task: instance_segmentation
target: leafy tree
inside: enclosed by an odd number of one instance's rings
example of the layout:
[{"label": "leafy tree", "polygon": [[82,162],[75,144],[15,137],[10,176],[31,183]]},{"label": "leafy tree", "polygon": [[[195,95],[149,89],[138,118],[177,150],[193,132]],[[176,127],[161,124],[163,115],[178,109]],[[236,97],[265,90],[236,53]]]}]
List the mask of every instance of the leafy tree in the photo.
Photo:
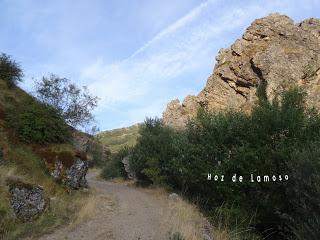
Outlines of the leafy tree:
[{"label": "leafy tree", "polygon": [[22,81],[23,73],[23,72],[19,64],[10,58],[12,57],[8,55],[3,53],[0,56],[0,79],[6,81],[9,87],[14,87],[16,86],[18,82]]},{"label": "leafy tree", "polygon": [[37,82],[36,87],[36,92],[38,99],[44,103],[48,104],[54,107],[61,115],[66,122],[68,124],[74,127],[81,126],[90,123],[93,119],[92,110],[97,106],[98,98],[95,96],[91,95],[86,87],[79,88],[74,84],[70,83],[70,79],[62,78],[52,74],[48,77],[43,77],[41,81]]}]

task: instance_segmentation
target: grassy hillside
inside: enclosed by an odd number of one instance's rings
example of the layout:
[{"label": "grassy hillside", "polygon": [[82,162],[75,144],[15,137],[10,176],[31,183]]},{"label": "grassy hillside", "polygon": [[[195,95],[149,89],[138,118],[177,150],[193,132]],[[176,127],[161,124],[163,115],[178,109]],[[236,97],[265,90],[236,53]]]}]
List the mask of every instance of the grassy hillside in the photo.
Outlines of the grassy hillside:
[{"label": "grassy hillside", "polygon": [[[17,87],[9,88],[5,82],[0,79],[0,148],[3,153],[3,161],[0,161],[0,239],[18,239],[26,237],[34,238],[46,232],[51,231],[56,227],[67,222],[75,217],[74,212],[79,211],[89,193],[78,192],[69,194],[65,188],[59,184],[55,183],[49,174],[43,160],[35,153],[34,149],[40,149],[42,146],[33,143],[29,144],[22,143],[14,130],[10,128],[6,117],[9,113],[14,116],[17,112],[9,109],[15,109],[15,106],[23,105],[27,99],[32,98],[27,93]],[[12,176],[17,177],[30,184],[38,184],[42,186],[45,192],[45,197],[50,199],[50,206],[40,218],[32,222],[21,222],[16,219],[10,204],[10,197],[6,183],[6,179]],[[51,144],[50,147],[58,148],[63,146],[63,149],[72,149],[72,146],[68,144]]]},{"label": "grassy hillside", "polygon": [[142,124],[137,124],[129,127],[116,129],[102,132],[97,135],[97,139],[103,144],[109,147],[111,152],[112,153],[116,153],[122,148],[127,145],[132,146],[136,144],[136,141],[139,135],[139,129],[141,125]]}]

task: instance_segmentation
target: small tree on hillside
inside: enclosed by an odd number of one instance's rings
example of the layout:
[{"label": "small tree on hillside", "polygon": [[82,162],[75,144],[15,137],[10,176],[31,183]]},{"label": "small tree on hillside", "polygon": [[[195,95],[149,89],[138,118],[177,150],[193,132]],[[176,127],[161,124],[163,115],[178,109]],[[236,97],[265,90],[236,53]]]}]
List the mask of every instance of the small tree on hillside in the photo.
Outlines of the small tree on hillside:
[{"label": "small tree on hillside", "polygon": [[9,87],[14,87],[16,86],[18,82],[22,81],[23,73],[23,72],[19,64],[10,58],[12,57],[6,54],[2,53],[0,55],[0,79],[6,81]]},{"label": "small tree on hillside", "polygon": [[61,78],[53,74],[48,77],[43,77],[42,80],[36,83],[36,92],[37,96],[42,102],[50,105],[57,109],[66,122],[68,124],[74,127],[81,126],[90,123],[93,119],[92,110],[97,106],[98,98],[91,95],[86,87],[80,88],[74,84],[70,83],[70,80],[65,78]]}]

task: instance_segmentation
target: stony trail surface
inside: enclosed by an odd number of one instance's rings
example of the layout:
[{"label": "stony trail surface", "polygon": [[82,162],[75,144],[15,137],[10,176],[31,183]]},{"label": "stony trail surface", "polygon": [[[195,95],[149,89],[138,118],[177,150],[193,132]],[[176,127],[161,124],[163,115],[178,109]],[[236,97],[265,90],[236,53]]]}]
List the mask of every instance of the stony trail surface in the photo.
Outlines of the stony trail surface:
[{"label": "stony trail surface", "polygon": [[83,239],[104,240],[165,240],[168,231],[161,222],[161,216],[165,205],[165,201],[146,191],[129,185],[125,183],[119,183],[101,180],[97,179],[97,173],[90,172],[87,177],[90,187],[96,196],[97,203],[96,203],[94,216],[73,227],[68,226],[62,229],[58,229],[54,233],[41,237],[40,240],[60,240],[64,239],[73,240]]}]

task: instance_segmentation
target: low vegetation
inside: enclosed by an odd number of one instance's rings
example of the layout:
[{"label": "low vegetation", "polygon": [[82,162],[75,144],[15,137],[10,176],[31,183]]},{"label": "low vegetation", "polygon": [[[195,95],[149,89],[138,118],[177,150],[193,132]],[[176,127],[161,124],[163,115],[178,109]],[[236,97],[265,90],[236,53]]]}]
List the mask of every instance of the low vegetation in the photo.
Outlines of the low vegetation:
[{"label": "low vegetation", "polygon": [[[231,229],[237,226],[239,239],[250,239],[248,229],[268,239],[314,239],[308,232],[317,232],[319,220],[310,220],[311,216],[320,214],[319,202],[320,198],[319,179],[320,163],[320,152],[318,147],[320,143],[320,114],[313,109],[306,109],[304,101],[305,97],[304,93],[297,89],[292,89],[273,101],[268,103],[265,98],[261,98],[260,102],[250,115],[237,112],[215,113],[208,112],[205,108],[200,110],[196,119],[189,122],[185,130],[177,131],[164,127],[160,119],[147,119],[140,131],[140,135],[135,146],[129,150],[131,168],[135,171],[139,181],[144,183],[160,185],[186,193],[189,198],[197,201],[205,212],[216,222],[217,210],[219,208],[219,223],[223,222]],[[231,180],[235,173],[238,177],[236,183]],[[208,173],[212,175],[212,181],[207,181]],[[243,176],[243,181],[239,182],[239,176]],[[251,173],[255,178],[251,182]]]}]

